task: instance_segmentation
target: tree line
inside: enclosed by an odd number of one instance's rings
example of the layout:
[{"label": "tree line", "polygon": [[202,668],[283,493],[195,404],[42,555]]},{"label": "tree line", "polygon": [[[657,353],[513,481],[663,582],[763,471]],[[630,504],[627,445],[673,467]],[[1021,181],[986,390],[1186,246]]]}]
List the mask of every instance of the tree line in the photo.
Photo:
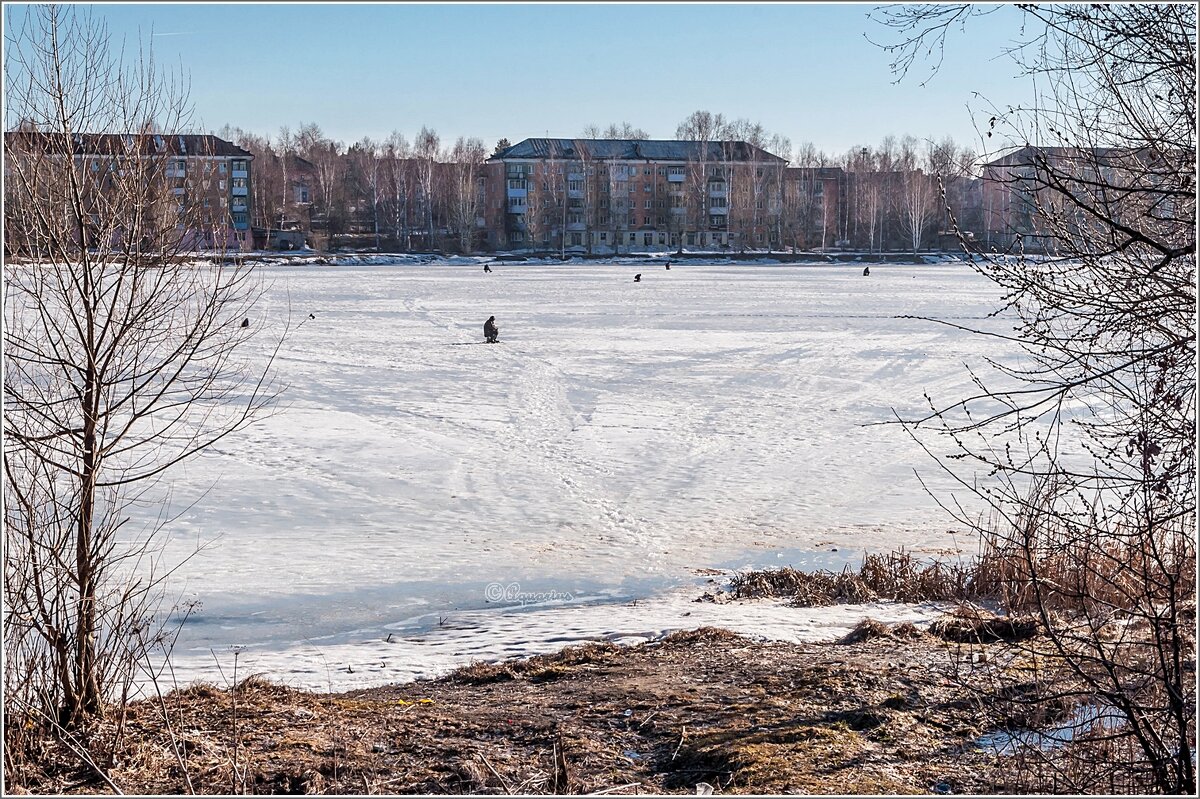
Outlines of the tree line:
[{"label": "tree line", "polygon": [[[909,136],[887,136],[877,144],[856,145],[841,153],[828,153],[807,142],[794,147],[789,137],[768,131],[762,124],[699,109],[678,124],[674,139],[703,142],[742,141],[785,159],[787,167],[803,170],[784,175],[781,168],[763,164],[756,179],[733,185],[729,197],[729,227],[743,247],[795,250],[840,246],[873,251],[925,249],[938,243],[938,233],[949,229],[947,207],[961,229],[977,233],[984,223],[975,151],[947,137],[937,141]],[[486,214],[482,184],[486,159],[511,145],[508,139],[501,139],[489,150],[477,136],[444,141],[435,129],[423,126],[411,140],[398,129],[382,140],[365,137],[348,145],[327,135],[316,122],[308,122],[267,136],[227,125],[216,134],[254,154],[253,220],[256,228],[309,230],[324,247],[350,243],[392,250],[474,251],[483,243],[478,220]],[[702,230],[706,208],[706,164],[699,164],[687,182],[685,218],[663,213],[657,230],[682,235],[683,229]],[[525,214],[526,246],[560,245],[567,210],[560,201],[561,214]],[[622,121],[603,128],[592,123],[580,131],[580,138],[649,140],[648,132]],[[594,184],[584,191],[582,212],[589,232],[611,214],[601,198],[610,187]],[[836,198],[825,197],[828,187],[836,189]]]}]

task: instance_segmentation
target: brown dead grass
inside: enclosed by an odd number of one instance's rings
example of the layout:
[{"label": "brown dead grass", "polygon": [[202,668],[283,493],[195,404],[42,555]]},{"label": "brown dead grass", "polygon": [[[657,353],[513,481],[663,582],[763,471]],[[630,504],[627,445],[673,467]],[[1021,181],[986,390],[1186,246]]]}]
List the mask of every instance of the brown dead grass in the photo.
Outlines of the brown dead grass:
[{"label": "brown dead grass", "polygon": [[976,582],[972,563],[950,563],[938,560],[924,561],[903,550],[884,554],[867,554],[857,569],[847,566],[840,572],[822,570],[803,572],[789,567],[741,573],[731,578],[730,591],[735,598],[791,597],[792,606],[802,607],[821,606],[844,603],[856,604],[880,600],[907,602],[967,600],[978,596],[981,585]]},{"label": "brown dead grass", "polygon": [[[340,694],[314,694],[253,678],[227,690],[199,684],[166,696],[170,731],[156,702],[133,703],[122,740],[106,769],[117,785],[130,794],[187,793],[187,778],[198,793],[473,793],[584,793],[633,785],[642,793],[694,793],[697,782],[707,782],[723,792],[927,793],[935,783],[950,779],[958,790],[986,790],[982,774],[990,759],[967,746],[983,721],[949,678],[950,645],[928,636],[910,637],[897,626],[889,636],[846,646],[758,642],[710,627],[676,634],[632,649],[600,643],[504,664],[476,664],[443,679]],[[103,792],[105,787],[62,752],[9,787],[41,793]],[[171,731],[181,750],[176,756]]]}]

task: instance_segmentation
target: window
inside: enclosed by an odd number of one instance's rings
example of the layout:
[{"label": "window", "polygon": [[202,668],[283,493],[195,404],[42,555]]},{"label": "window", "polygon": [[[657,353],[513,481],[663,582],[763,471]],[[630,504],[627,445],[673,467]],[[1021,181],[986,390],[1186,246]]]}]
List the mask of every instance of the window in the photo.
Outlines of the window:
[{"label": "window", "polygon": [[632,245],[636,243],[636,233],[630,232],[628,235],[628,243]]},{"label": "window", "polygon": [[601,241],[606,241],[607,239],[607,233],[605,232],[600,232],[599,237]]},{"label": "window", "polygon": [[[723,197],[710,197],[710,207],[726,207],[727,203],[727,198],[722,196]],[[761,200],[759,206],[761,209]]]},{"label": "window", "polygon": [[232,163],[232,168],[236,171],[245,171],[247,167],[247,162],[244,160],[234,160]]},{"label": "window", "polygon": [[583,187],[583,180],[570,180],[568,183],[568,189],[571,191],[582,191]]},{"label": "window", "polygon": [[695,246],[695,233],[688,233],[686,238],[688,246]]},{"label": "window", "polygon": [[91,163],[91,172],[98,172],[100,168],[99,165],[99,161],[93,160]]},{"label": "window", "polygon": [[653,242],[653,234],[649,233],[645,233],[643,236],[643,246],[651,246]]},{"label": "window", "polygon": [[647,199],[644,204],[644,208],[647,209],[651,209],[653,206],[653,201],[649,199]]},{"label": "window", "polygon": [[582,245],[582,234],[578,232],[571,233],[571,242],[573,246],[578,246]]},{"label": "window", "polygon": [[510,242],[524,242],[524,233],[520,231],[515,231],[510,234]]},{"label": "window", "polygon": [[219,163],[219,174],[223,175],[227,173],[227,163],[223,161]]},{"label": "window", "polygon": [[715,215],[710,215],[710,226],[723,226],[724,222],[724,215],[717,215],[713,214]]},{"label": "window", "polygon": [[666,245],[666,237],[664,233],[660,233],[658,237],[658,245]]},{"label": "window", "polygon": [[758,199],[755,204],[756,209],[762,210],[765,206],[764,200]]},{"label": "window", "polygon": [[643,189],[644,193],[650,193],[652,190],[652,184],[648,183],[644,183],[646,184],[643,184]]},{"label": "window", "polygon": [[526,197],[509,197],[508,202],[509,212],[516,212],[521,209],[524,209],[526,205]]},{"label": "window", "polygon": [[526,181],[523,179],[508,179],[508,189],[526,189],[527,187]]},{"label": "window", "polygon": [[209,208],[210,206],[210,199],[206,198],[204,198],[202,202],[202,206],[205,208]]},{"label": "window", "polygon": [[219,189],[223,191],[224,190],[226,189],[226,181],[224,180],[220,180],[219,183]]}]

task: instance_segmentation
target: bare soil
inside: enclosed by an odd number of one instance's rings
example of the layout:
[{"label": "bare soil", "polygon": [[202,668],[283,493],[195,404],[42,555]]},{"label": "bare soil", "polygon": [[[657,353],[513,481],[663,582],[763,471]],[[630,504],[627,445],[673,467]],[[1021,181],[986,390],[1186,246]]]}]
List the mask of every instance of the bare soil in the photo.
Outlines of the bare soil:
[{"label": "bare soil", "polygon": [[[119,738],[115,718],[93,733],[90,750],[112,752],[96,759],[125,793],[477,793],[688,793],[706,782],[719,792],[877,794],[994,793],[994,757],[972,746],[975,739],[998,722],[951,663],[979,661],[981,673],[995,666],[987,644],[951,642],[907,627],[894,629],[867,624],[845,643],[803,645],[755,641],[709,627],[630,648],[595,643],[521,661],[474,665],[441,679],[338,694],[317,694],[250,678],[231,691],[200,685],[130,706]],[[109,787],[63,748],[23,775],[9,774],[8,789],[20,792],[110,792]]]}]

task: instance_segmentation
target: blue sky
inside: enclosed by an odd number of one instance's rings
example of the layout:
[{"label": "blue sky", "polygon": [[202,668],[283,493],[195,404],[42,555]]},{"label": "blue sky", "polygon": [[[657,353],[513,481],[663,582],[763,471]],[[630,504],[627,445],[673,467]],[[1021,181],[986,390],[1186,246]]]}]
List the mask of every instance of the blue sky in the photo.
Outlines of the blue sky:
[{"label": "blue sky", "polygon": [[[874,4],[762,3],[443,3],[265,3],[92,4],[117,38],[152,37],[158,58],[182,66],[190,75],[197,120],[206,131],[228,124],[273,136],[281,126],[316,121],[328,135],[348,143],[368,135],[380,139],[395,129],[411,138],[424,124],[437,130],[445,142],[463,134],[481,137],[489,147],[502,137],[579,136],[584,125],[627,121],[658,138],[672,138],[677,123],[697,108],[760,122],[769,130],[834,153],[894,133],[938,138],[948,134],[979,149],[968,104],[986,121],[984,97],[1000,106],[1028,96],[1031,86],[999,52],[1019,34],[1020,13],[1009,8],[973,23],[964,34],[951,37],[942,69],[925,87],[918,84],[925,70],[895,86],[886,54],[863,38],[887,39],[889,32],[866,18]],[[6,5],[6,16],[22,11]]]}]

